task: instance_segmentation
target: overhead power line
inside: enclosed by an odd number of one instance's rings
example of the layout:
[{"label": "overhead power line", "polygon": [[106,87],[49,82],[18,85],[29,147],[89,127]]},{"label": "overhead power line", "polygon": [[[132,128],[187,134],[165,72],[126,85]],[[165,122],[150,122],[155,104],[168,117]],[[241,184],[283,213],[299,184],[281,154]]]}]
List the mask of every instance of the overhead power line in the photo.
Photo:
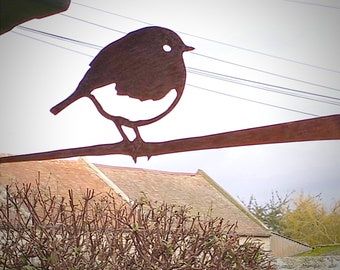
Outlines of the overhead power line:
[{"label": "overhead power line", "polygon": [[213,93],[238,99],[258,104],[272,107],[289,111],[303,114],[316,117],[320,115],[318,115],[314,114],[305,112],[303,111],[292,109],[285,107],[275,105],[251,99],[245,98],[239,96],[228,94],[224,92],[221,92],[203,87],[202,87],[188,83],[187,85],[201,90]]},{"label": "overhead power line", "polygon": [[72,49],[50,42],[40,39],[27,35],[18,32],[14,30],[12,30],[11,33],[13,33],[30,39],[44,43],[49,45],[63,49],[71,52],[86,56],[90,57],[94,57],[92,55]]},{"label": "overhead power line", "polygon": [[336,6],[328,5],[320,3],[308,2],[309,1],[293,0],[283,0],[289,2],[294,2],[299,4],[310,5],[321,7],[323,7],[335,9],[340,9],[340,7]]},{"label": "overhead power line", "polygon": [[[270,84],[232,76],[220,73],[213,72],[196,68],[188,67],[188,72],[201,76],[224,81],[235,83],[246,86],[252,87],[263,90],[291,96],[306,99],[328,104],[340,106],[340,103],[336,102],[336,101],[340,101],[340,98],[308,92],[280,86]],[[17,28],[38,34],[61,40],[68,42],[74,43],[79,45],[99,50],[103,47],[101,46],[61,36],[30,28],[22,26],[20,26]],[[88,54],[77,51],[72,49],[39,39],[24,35],[25,36],[48,44],[64,49],[80,54],[91,57],[94,57]],[[317,99],[318,98],[323,98],[330,99],[335,101]],[[311,96],[315,96],[317,98],[309,97]]]},{"label": "overhead power line", "polygon": [[18,29],[21,29],[30,32],[53,38],[72,43],[83,46],[91,48],[98,50],[102,49],[103,47],[95,44],[82,41],[70,38],[67,37],[54,34],[39,30],[28,27],[22,26],[17,26]]},{"label": "overhead power line", "polygon": [[[279,77],[290,80],[307,84],[332,90],[336,91],[340,91],[340,89],[335,88],[324,85],[311,82],[279,74],[272,72],[267,71],[260,69],[255,68],[229,61],[202,54],[195,52],[191,52],[192,54],[209,59],[233,65],[251,70],[263,73],[270,75]],[[23,26],[18,26],[18,28],[27,31],[39,34],[53,38],[70,42],[76,44],[99,50],[103,48],[103,47],[95,44],[82,41],[50,33]]]},{"label": "overhead power line", "polygon": [[[273,85],[263,83],[226,75],[198,69],[188,67],[188,72],[190,72],[198,75],[212,78],[239,84],[244,85],[250,87],[257,88],[262,90],[276,92],[289,95],[321,102],[327,103],[340,106],[338,103],[324,101],[306,97],[299,96],[292,94],[280,92],[268,89],[268,87],[273,87],[285,89],[286,88]],[[302,111],[291,109],[284,107],[262,102],[250,99],[244,98],[229,94],[216,91],[202,87],[200,87],[190,84],[186,84],[197,88],[204,89],[211,92],[245,100],[251,102],[282,109],[305,114],[305,115],[318,116],[314,114],[308,113]],[[89,57],[93,58],[93,56],[79,51],[75,50],[50,42],[36,38],[20,33],[13,31],[13,33],[35,40],[66,50],[83,55]],[[83,46],[89,46],[92,48],[100,46],[89,43],[84,42],[73,39],[66,38],[65,41],[79,44]],[[60,39],[64,37],[52,34],[50,37]],[[40,34],[45,34],[47,33],[39,30],[31,31]],[[330,98],[334,98],[332,97],[319,95],[315,93],[315,95]],[[19,29],[25,30],[26,27],[19,27]],[[312,93],[306,92],[302,92],[305,93],[310,94]],[[340,100],[337,97],[333,99]],[[294,89],[287,89],[295,91]]]},{"label": "overhead power line", "polygon": [[319,84],[314,83],[299,79],[283,75],[281,75],[277,73],[267,71],[260,69],[255,68],[248,66],[239,64],[229,61],[213,57],[202,54],[195,52],[191,52],[192,54],[207,58],[217,61],[222,62],[240,67],[255,71],[279,77],[290,80],[307,84],[319,87],[326,88],[331,90],[340,91],[340,89],[335,88]]},{"label": "overhead power line", "polygon": [[101,28],[109,30],[123,34],[126,34],[126,32],[122,31],[112,28],[105,26],[95,23],[89,21],[76,17],[64,14],[58,14],[58,15],[70,18],[76,20],[81,21],[81,22],[96,26]]},{"label": "overhead power line", "polygon": [[[235,63],[221,59],[194,52],[190,52],[193,54],[203,57],[218,61],[223,62],[241,67],[260,72],[271,75],[276,76],[287,79],[304,83],[319,87],[321,87],[336,91],[340,91],[340,89],[320,84],[314,83],[299,79],[271,72],[251,67],[248,66]],[[128,33],[118,30],[98,24],[94,23],[75,17],[67,15],[64,15],[64,16],[90,24],[110,30],[124,34]]]},{"label": "overhead power line", "polygon": [[126,19],[131,20],[144,24],[148,25],[152,25],[152,24],[142,20],[138,20],[138,19],[122,15],[109,11],[102,9],[87,5],[75,2],[72,2],[72,4],[73,4],[85,7],[91,9],[108,14],[112,15]]},{"label": "overhead power line", "polygon": [[[240,84],[249,86],[257,88],[268,91],[301,98],[329,104],[333,105],[340,106],[340,103],[336,101],[340,101],[340,98],[324,95],[309,92],[280,86],[252,80],[242,78],[214,72],[188,67],[188,71],[195,74],[208,77],[219,80],[231,82],[235,82]],[[316,98],[323,98],[330,99],[335,101],[321,100]],[[311,96],[317,97],[315,98],[309,96]]]},{"label": "overhead power line", "polygon": [[[223,42],[216,40],[192,34],[186,32],[178,31],[178,33],[182,34],[203,40],[217,44],[235,48],[253,53],[254,53],[281,60],[314,68],[323,70],[336,73],[340,73],[340,71],[338,70],[327,68],[300,61],[271,54],[256,50],[236,45],[229,43]],[[151,23],[131,17],[122,15],[102,9],[87,5],[76,2],[72,2],[72,4],[75,4],[81,6],[101,12],[102,12],[116,16],[133,21],[141,23],[147,25],[152,25]],[[290,0],[285,0],[288,1]],[[59,14],[62,15],[64,14]]]}]

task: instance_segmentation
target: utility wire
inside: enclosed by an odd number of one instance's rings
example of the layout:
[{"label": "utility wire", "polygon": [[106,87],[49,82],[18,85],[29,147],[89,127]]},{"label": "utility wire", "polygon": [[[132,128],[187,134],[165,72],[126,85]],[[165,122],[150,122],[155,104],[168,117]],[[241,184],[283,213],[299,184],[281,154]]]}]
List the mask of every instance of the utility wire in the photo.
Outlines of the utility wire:
[{"label": "utility wire", "polygon": [[[249,87],[254,88],[255,88],[269,92],[272,92],[281,94],[289,96],[296,97],[300,98],[314,101],[322,103],[325,103],[333,105],[340,106],[340,104],[335,102],[319,100],[317,99],[303,96],[292,93],[288,93],[283,91],[281,91],[275,88],[265,86],[258,82],[252,83],[246,82],[248,81],[241,78],[237,78],[233,79],[233,77],[230,78],[225,78],[224,81]],[[199,74],[197,75],[201,75],[203,74]]]},{"label": "utility wire", "polygon": [[63,36],[58,35],[46,32],[31,28],[23,26],[17,26],[17,28],[30,32],[35,33],[57,39],[64,41],[65,41],[79,45],[91,48],[98,50],[102,49],[103,47],[95,44],[82,41],[70,38]]},{"label": "utility wire", "polygon": [[[198,88],[202,90],[231,97],[241,99],[246,101],[264,105],[272,107],[290,111],[299,113],[312,116],[319,116],[317,115],[301,111],[288,108],[271,104],[258,101],[237,96],[224,93],[202,87],[196,86],[191,84],[187,84],[187,85]],[[62,46],[36,38],[14,31],[11,31],[14,33],[28,38],[48,44],[71,52],[80,54],[92,58],[93,56],[85,53]],[[226,77],[228,76],[216,73],[215,73],[197,69],[189,68],[195,73],[195,69],[198,75],[207,76],[200,73],[204,72],[209,74],[210,73],[214,75],[221,75]],[[245,84],[238,81],[229,80],[229,82],[235,83],[260,89],[264,90],[268,90],[258,86]],[[244,80],[247,81],[252,82],[252,81],[235,77],[229,76],[232,79]],[[316,101],[322,102],[324,101],[317,100]]]},{"label": "utility wire", "polygon": [[144,24],[148,25],[152,25],[152,24],[145,21],[144,21],[134,18],[122,15],[102,9],[91,6],[90,6],[83,4],[75,2],[72,2],[72,4],[73,4],[85,7],[91,9],[108,14],[112,15],[126,19],[131,20]]},{"label": "utility wire", "polygon": [[[235,48],[238,49],[243,50],[254,53],[277,59],[282,60],[293,63],[303,65],[310,67],[327,71],[336,73],[340,73],[340,71],[338,70],[322,67],[315,65],[299,61],[270,54],[256,50],[251,49],[240,46],[235,45],[228,43],[219,41],[212,39],[206,38],[198,35],[194,35],[186,32],[177,31],[179,33],[196,38],[207,41],[217,44]],[[126,19],[134,21],[148,25],[153,25],[145,21],[130,17],[122,15],[112,12],[90,6],[89,5],[81,4],[77,2],[72,2],[72,4],[75,4],[81,6],[101,12],[102,12],[116,16]],[[285,0],[288,1],[290,0]],[[64,14],[59,14],[62,15]]]},{"label": "utility wire", "polygon": [[329,101],[303,96],[304,95],[308,95],[313,96],[340,101],[340,98],[333,97],[309,92],[280,86],[275,85],[262,82],[236,77],[224,74],[208,71],[195,68],[187,67],[188,71],[195,74],[208,77],[219,80],[226,81],[243,81],[242,85],[248,85],[252,86],[257,85],[262,87],[261,89],[269,91],[296,97],[307,99],[319,102],[340,106],[340,103],[336,102]]},{"label": "utility wire", "polygon": [[[187,85],[207,91],[223,95],[240,99],[260,104],[269,106],[286,110],[288,110],[301,113],[304,114],[314,116],[318,116],[316,115],[315,115],[299,111],[290,109],[287,108],[274,105],[253,100],[227,94],[212,90],[201,87],[196,86],[191,84],[187,84]],[[63,49],[76,53],[87,56],[92,57],[91,55],[87,54],[74,50],[70,49],[66,47],[62,46],[49,42],[39,39],[20,33],[19,33],[15,31],[10,31],[13,33],[22,36],[38,41],[57,47]]]},{"label": "utility wire", "polygon": [[37,41],[57,47],[68,51],[82,55],[89,57],[93,57],[92,55],[75,50],[71,49],[70,48],[55,44],[55,43],[50,42],[40,39],[27,35],[20,33],[14,30],[12,30],[11,33],[12,33],[31,39]]},{"label": "utility wire", "polygon": [[259,72],[275,76],[290,80],[307,84],[315,86],[320,87],[326,88],[331,90],[340,91],[340,89],[327,86],[310,82],[304,80],[293,78],[288,76],[282,75],[275,73],[267,71],[260,69],[255,68],[244,65],[239,64],[229,61],[213,57],[202,54],[195,52],[191,52],[192,54],[207,58],[213,60],[229,64],[244,68]]},{"label": "utility wire", "polygon": [[92,25],[105,29],[109,30],[123,34],[126,34],[126,32],[125,32],[108,27],[95,23],[89,21],[76,17],[68,15],[62,13],[62,14],[59,13],[60,16],[62,16],[70,18],[76,20]]},{"label": "utility wire", "polygon": [[[244,85],[257,88],[263,90],[292,96],[324,103],[340,106],[340,104],[336,102],[327,101],[309,97],[303,96],[300,94],[314,96],[324,98],[338,100],[340,101],[340,98],[333,97],[294,89],[251,80],[227,75],[195,68],[188,67],[188,72],[198,75],[203,76],[214,79],[231,82],[235,82]],[[60,39],[65,41],[92,48],[99,49],[103,47],[98,45],[68,38],[61,36],[30,28],[21,26],[19,26],[19,30],[20,29],[28,31],[50,37]],[[32,38],[33,39],[71,51],[91,57],[93,56],[74,50],[52,43],[38,39]],[[294,91],[296,93],[290,93]]]},{"label": "utility wire", "polygon": [[319,3],[314,3],[305,1],[295,0],[283,0],[289,2],[293,2],[306,5],[311,5],[316,6],[329,8],[336,9],[340,9],[340,7],[329,5],[327,5]]},{"label": "utility wire", "polygon": [[221,95],[239,99],[250,102],[259,104],[276,108],[294,112],[303,114],[316,117],[320,115],[318,115],[301,111],[288,108],[271,104],[258,101],[241,97],[225,93],[226,92],[221,92],[217,91],[191,84],[187,83],[187,85],[204,91],[210,92]]},{"label": "utility wire", "polygon": [[[222,62],[241,67],[271,75],[283,78],[312,85],[314,86],[326,88],[330,90],[339,91],[340,93],[340,89],[320,84],[314,83],[299,79],[283,75],[278,74],[273,72],[266,71],[264,70],[251,67],[244,65],[239,64],[210,56],[209,56],[195,52],[192,52],[192,54],[202,57],[208,58],[213,60]],[[126,32],[125,32],[108,27],[98,24],[87,21],[82,19],[67,15],[63,14],[60,14],[67,17],[87,23],[110,30],[121,33],[126,34]],[[334,70],[327,70],[329,71],[333,71],[334,73]],[[129,17],[128,17],[126,18],[133,19]],[[87,6],[82,4],[81,4],[83,6]],[[110,13],[111,15],[111,12],[107,12]]]},{"label": "utility wire", "polygon": [[314,68],[319,69],[330,72],[339,73],[340,73],[340,71],[338,70],[323,67],[303,62],[287,58],[282,57],[275,55],[270,54],[256,50],[251,49],[240,46],[234,45],[229,43],[217,41],[212,39],[202,37],[184,32],[179,32],[179,33],[204,40],[218,44],[227,46],[246,51],[258,54],[277,59],[302,65]]},{"label": "utility wire", "polygon": [[[241,67],[260,72],[287,79],[304,83],[319,87],[321,87],[336,91],[340,91],[340,89],[315,83],[309,82],[304,80],[298,79],[283,75],[255,68],[235,63],[217,58],[198,53],[194,52],[192,52],[192,54],[218,61],[223,62]],[[126,34],[126,32],[125,32],[111,28],[108,27],[83,20],[82,19],[67,15],[63,15],[65,16],[74,19],[82,21],[96,26],[115,31],[121,33]]]}]

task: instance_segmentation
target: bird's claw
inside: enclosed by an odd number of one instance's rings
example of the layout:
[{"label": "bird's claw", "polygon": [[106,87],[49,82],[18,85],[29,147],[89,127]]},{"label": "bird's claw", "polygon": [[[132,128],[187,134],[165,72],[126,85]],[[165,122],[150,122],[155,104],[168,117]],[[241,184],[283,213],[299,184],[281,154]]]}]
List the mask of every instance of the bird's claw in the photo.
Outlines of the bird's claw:
[{"label": "bird's claw", "polygon": [[[137,158],[142,155],[141,150],[145,144],[145,143],[141,137],[137,126],[132,122],[122,117],[116,117],[113,119],[111,119],[115,124],[123,139],[123,143],[125,144],[126,148],[130,150],[130,155],[133,159],[135,163],[137,162]],[[134,140],[132,141],[129,139],[123,130],[122,127],[124,124],[134,130],[136,136]],[[152,158],[148,155],[148,159]]]},{"label": "bird's claw", "polygon": [[145,143],[141,138],[137,136],[133,141],[129,141],[130,143],[130,154],[136,164],[137,161],[137,158],[142,155],[140,155],[140,151],[142,147]]}]

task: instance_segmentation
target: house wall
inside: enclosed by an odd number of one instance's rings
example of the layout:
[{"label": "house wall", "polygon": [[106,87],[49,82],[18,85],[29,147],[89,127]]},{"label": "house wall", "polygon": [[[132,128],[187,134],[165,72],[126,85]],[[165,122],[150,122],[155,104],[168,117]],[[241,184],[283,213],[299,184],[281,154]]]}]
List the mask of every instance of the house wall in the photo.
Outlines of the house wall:
[{"label": "house wall", "polygon": [[311,250],[312,248],[307,245],[301,243],[284,237],[277,234],[273,234],[270,238],[270,246],[272,253],[273,256],[277,258],[292,256],[301,253]]},{"label": "house wall", "polygon": [[[270,251],[272,256],[276,258],[288,257],[291,256],[311,250],[312,248],[307,245],[298,242],[287,238],[276,234],[273,234],[269,237],[252,237],[252,241],[257,241],[263,244],[262,248],[266,251]],[[249,237],[240,237],[240,243],[243,243]]]}]

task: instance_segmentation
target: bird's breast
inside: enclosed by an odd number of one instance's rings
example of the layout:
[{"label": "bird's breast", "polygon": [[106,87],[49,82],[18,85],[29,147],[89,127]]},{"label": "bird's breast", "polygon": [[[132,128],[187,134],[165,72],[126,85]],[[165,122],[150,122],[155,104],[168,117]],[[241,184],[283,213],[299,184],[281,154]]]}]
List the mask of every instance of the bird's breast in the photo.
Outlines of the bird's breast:
[{"label": "bird's breast", "polygon": [[140,100],[158,100],[164,97],[170,90],[184,87],[185,77],[186,76],[183,61],[167,61],[163,59],[150,59],[136,58],[134,62],[132,60],[123,73],[121,68],[116,76],[116,90],[119,95],[127,95],[133,98],[136,98]]}]

